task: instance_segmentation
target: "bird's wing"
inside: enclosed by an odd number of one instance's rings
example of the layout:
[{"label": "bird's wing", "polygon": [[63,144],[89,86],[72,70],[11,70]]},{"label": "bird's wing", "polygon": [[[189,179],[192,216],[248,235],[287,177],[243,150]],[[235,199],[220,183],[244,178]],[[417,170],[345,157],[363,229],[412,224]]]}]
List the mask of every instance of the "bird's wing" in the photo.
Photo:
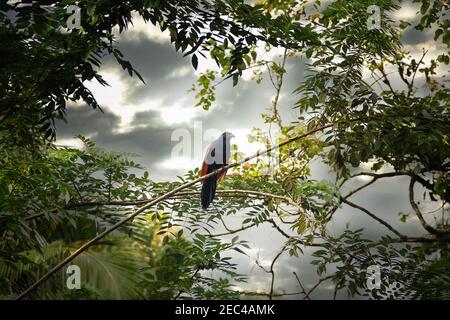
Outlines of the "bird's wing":
[{"label": "bird's wing", "polygon": [[[211,153],[215,148],[215,152],[214,156],[218,158],[218,159],[223,158],[223,144],[221,138],[220,138],[215,141],[209,145],[208,145],[206,153],[201,169],[200,176],[203,176],[209,173],[208,170],[208,163],[212,161],[210,158],[211,157]],[[227,170],[225,170],[217,174],[217,182],[219,183],[223,181],[225,177],[226,173]],[[227,152],[227,157],[228,159],[223,159],[223,160],[228,162],[223,164],[224,165],[228,164],[229,159],[229,151]],[[229,145],[227,148],[228,151],[229,149]],[[202,184],[204,181],[203,179]]]},{"label": "bird's wing", "polygon": [[[204,176],[205,175],[208,173],[208,165],[207,160],[209,155],[211,151],[212,145],[210,145],[212,144],[208,145],[205,157],[201,167],[200,176]],[[203,179],[202,184],[204,181]]]}]

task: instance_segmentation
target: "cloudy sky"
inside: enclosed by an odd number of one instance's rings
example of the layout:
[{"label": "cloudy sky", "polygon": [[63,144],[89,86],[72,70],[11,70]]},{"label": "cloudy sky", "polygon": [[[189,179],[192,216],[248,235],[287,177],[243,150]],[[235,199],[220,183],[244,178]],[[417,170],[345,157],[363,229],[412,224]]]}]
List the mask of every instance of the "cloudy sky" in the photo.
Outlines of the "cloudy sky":
[{"label": "cloudy sky", "polygon": [[[97,83],[88,84],[105,112],[103,114],[84,105],[71,105],[68,109],[68,124],[58,123],[57,144],[75,146],[80,145],[73,135],[81,134],[91,138],[101,147],[110,150],[132,152],[141,155],[136,160],[149,169],[151,179],[171,179],[199,165],[207,143],[227,129],[237,135],[234,141],[242,151],[250,155],[256,148],[248,144],[246,136],[253,127],[265,128],[260,114],[269,108],[274,91],[265,73],[263,83],[257,85],[247,73],[234,89],[230,81],[224,82],[217,91],[217,100],[209,112],[195,106],[195,95],[189,91],[199,73],[215,66],[209,61],[201,60],[197,72],[191,67],[190,57],[183,58],[171,45],[167,35],[150,25],[146,25],[138,19],[132,28],[119,36],[120,49],[145,79],[145,85],[136,78],[132,78],[112,59],[107,58],[100,72],[111,87],[103,87]],[[410,212],[404,179],[391,179],[383,183],[375,184],[352,199],[355,203],[362,204],[394,225],[402,232],[419,235],[423,232],[413,217],[406,223],[399,223],[398,212]],[[316,278],[314,268],[309,264],[310,258],[306,257],[294,260],[285,255],[276,263],[277,281],[274,288],[290,292],[299,291],[291,272],[296,271],[307,286],[312,286]],[[298,57],[288,59],[286,79],[280,102],[281,113],[285,123],[295,120],[298,114],[292,107],[296,97],[292,92],[304,78],[305,61]],[[256,231],[252,230],[242,234],[242,240],[250,236],[254,240],[249,254],[264,264],[268,265],[285,240],[275,231],[266,225]],[[365,227],[367,236],[377,238],[387,232],[383,227],[356,210],[344,206],[337,214],[338,218],[330,226],[330,231],[339,234],[348,222],[354,228]],[[244,256],[237,254],[235,258],[242,272],[251,275],[247,289],[268,291],[271,278]],[[437,49],[430,44],[430,35],[409,31],[404,35],[404,44],[415,56],[419,56],[423,47],[435,54]],[[172,156],[173,148],[178,142],[173,140],[186,132],[192,136],[192,151],[182,157]],[[414,20],[418,6],[404,5],[395,18]],[[313,178],[333,180],[333,176],[325,166],[318,164],[313,167]],[[326,285],[317,291],[316,297],[329,297],[330,287]],[[365,181],[361,180],[349,184],[347,188],[352,188]],[[280,51],[274,50],[269,57],[278,58]],[[241,221],[230,221],[231,225],[238,225]]]}]

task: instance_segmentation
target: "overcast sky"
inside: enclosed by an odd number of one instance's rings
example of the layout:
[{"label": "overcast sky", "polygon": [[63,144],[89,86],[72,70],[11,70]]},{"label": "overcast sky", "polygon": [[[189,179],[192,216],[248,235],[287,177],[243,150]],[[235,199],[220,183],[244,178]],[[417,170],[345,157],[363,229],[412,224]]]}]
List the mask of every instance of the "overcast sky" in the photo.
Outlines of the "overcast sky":
[{"label": "overcast sky", "polygon": [[[200,165],[204,149],[209,141],[200,139],[192,142],[197,144],[193,155],[187,158],[172,157],[172,151],[177,142],[171,140],[172,135],[187,129],[194,137],[194,126],[202,133],[219,134],[224,131],[232,131],[236,136],[233,142],[248,155],[256,148],[248,144],[246,136],[253,127],[265,128],[260,114],[269,108],[274,91],[265,73],[263,82],[258,86],[247,73],[234,89],[231,81],[224,82],[217,91],[217,101],[208,112],[194,106],[196,101],[193,93],[188,92],[199,73],[215,66],[210,61],[200,60],[198,72],[193,69],[189,57],[184,58],[172,47],[167,36],[154,27],[137,20],[134,27],[119,36],[120,50],[146,80],[145,86],[136,78],[130,78],[112,58],[106,60],[100,72],[111,87],[103,87],[97,83],[88,84],[103,109],[103,114],[84,105],[70,105],[68,109],[68,124],[58,123],[57,134],[57,145],[78,145],[73,135],[81,134],[91,138],[101,147],[110,150],[138,153],[141,157],[134,159],[149,169],[151,179],[174,179],[188,170]],[[406,190],[406,179],[390,179],[383,183],[377,183],[351,200],[363,205],[394,225],[402,232],[419,235],[423,233],[416,219],[412,218],[406,223],[399,222],[398,212],[410,212]],[[296,271],[307,285],[311,286],[316,278],[314,268],[309,265],[309,258],[292,259],[286,254],[276,263],[277,280],[275,287],[290,292],[299,290],[291,272]],[[303,79],[306,61],[299,58],[289,58],[287,66],[288,71],[279,106],[285,123],[296,119],[298,113],[292,106],[297,97],[291,93]],[[255,257],[259,256],[262,263],[268,264],[286,240],[268,226],[262,226],[256,233],[254,229],[242,235],[243,239],[251,237],[253,241],[252,249],[247,253]],[[356,210],[343,207],[330,227],[330,231],[339,234],[348,222],[354,228],[365,227],[367,236],[375,238],[387,233],[383,227]],[[269,291],[270,277],[263,272],[244,256],[237,254],[235,258],[242,272],[251,275],[247,289]],[[430,44],[430,37],[410,30],[405,34],[404,43],[417,57],[425,47],[433,53],[438,49]],[[332,180],[333,176],[324,165],[314,165],[313,176],[316,180],[326,179]],[[413,20],[418,6],[405,5],[395,18]],[[315,297],[329,297],[331,287],[324,286]],[[281,50],[276,50],[269,55],[276,58]],[[230,224],[239,225],[241,221],[235,218]],[[354,188],[362,180],[348,185]]]}]

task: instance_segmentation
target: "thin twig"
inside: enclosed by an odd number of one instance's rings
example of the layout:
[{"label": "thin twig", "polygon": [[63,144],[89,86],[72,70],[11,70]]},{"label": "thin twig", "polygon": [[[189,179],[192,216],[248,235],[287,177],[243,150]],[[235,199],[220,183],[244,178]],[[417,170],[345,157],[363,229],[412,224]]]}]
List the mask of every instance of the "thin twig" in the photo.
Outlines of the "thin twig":
[{"label": "thin twig", "polygon": [[442,236],[449,235],[450,231],[437,229],[428,224],[425,220],[418,206],[414,200],[414,185],[416,180],[412,176],[410,181],[409,188],[409,198],[411,206],[416,214],[420,222],[424,229],[428,231],[430,233],[435,235]]},{"label": "thin twig", "polygon": [[329,280],[330,279],[334,277],[331,275],[320,279],[319,280],[305,295],[309,297],[314,290],[322,283],[325,281]]},{"label": "thin twig", "polygon": [[277,254],[272,261],[269,272],[271,273],[271,284],[269,296],[269,300],[272,300],[273,296],[274,285],[275,279],[275,275],[274,268],[275,264],[278,259],[283,253],[286,249],[286,248],[289,244],[289,241],[287,241]]},{"label": "thin twig", "polygon": [[282,130],[283,126],[282,121],[280,115],[278,111],[278,104],[281,92],[281,89],[283,85],[283,81],[285,70],[285,66],[287,58],[288,49],[286,47],[283,54],[283,58],[281,66],[281,70],[277,73],[277,81],[274,85],[276,92],[275,97],[272,103],[272,112],[276,122],[280,130]]},{"label": "thin twig", "polygon": [[414,71],[412,79],[409,87],[408,88],[408,92],[407,96],[410,97],[411,94],[414,87],[414,83],[416,75],[417,72],[424,59],[424,58],[428,52],[429,51],[424,49],[423,52],[423,54],[421,58]]},{"label": "thin twig", "polygon": [[353,207],[362,211],[368,215],[375,220],[382,224],[391,231],[402,239],[407,237],[401,233],[384,220],[375,215],[365,208],[358,205],[346,199],[343,199],[342,202],[347,204],[352,207]]},{"label": "thin twig", "polygon": [[306,290],[295,271],[293,273],[296,279],[299,284],[300,288],[302,289],[302,293],[305,295],[304,299],[306,299],[311,300],[311,299],[306,291]]}]

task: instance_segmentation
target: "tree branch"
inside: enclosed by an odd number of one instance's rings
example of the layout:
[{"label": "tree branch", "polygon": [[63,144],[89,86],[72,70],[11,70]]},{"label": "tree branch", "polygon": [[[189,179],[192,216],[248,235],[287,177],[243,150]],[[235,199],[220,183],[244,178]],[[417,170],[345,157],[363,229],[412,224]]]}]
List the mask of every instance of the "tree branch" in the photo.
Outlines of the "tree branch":
[{"label": "tree branch", "polygon": [[[228,235],[234,234],[251,228],[257,225],[254,223],[249,225],[245,226],[240,227],[242,228],[234,229],[229,229],[224,225],[224,226],[227,231],[227,232],[213,234],[209,234],[206,236],[212,237],[216,237]],[[264,220],[263,222],[265,222]]]},{"label": "tree branch", "polygon": [[293,273],[296,279],[299,284],[300,288],[302,289],[302,293],[305,295],[304,300],[311,300],[311,299],[306,291],[306,290],[301,281],[300,280],[300,279],[295,271]]},{"label": "tree branch", "polygon": [[277,254],[272,261],[270,268],[269,273],[271,273],[271,284],[269,296],[269,300],[272,300],[273,296],[273,294],[275,278],[274,266],[279,257],[282,255],[289,243],[289,241],[288,240]]},{"label": "tree branch", "polygon": [[317,289],[318,286],[325,281],[326,281],[333,278],[333,276],[331,275],[329,276],[327,276],[318,280],[318,282],[306,293],[305,300],[306,298],[306,297],[310,297],[310,294],[316,289]]},{"label": "tree branch", "polygon": [[412,79],[409,86],[408,87],[408,91],[407,96],[410,97],[414,87],[415,78],[418,70],[424,59],[424,58],[428,52],[428,50],[423,49],[423,54],[420,60],[416,66],[414,71]]},{"label": "tree branch", "polygon": [[416,214],[420,222],[424,229],[428,231],[429,233],[440,236],[444,236],[449,234],[450,232],[446,230],[443,230],[437,229],[428,224],[425,220],[417,204],[415,203],[414,198],[414,191],[415,177],[411,177],[410,183],[409,186],[409,198],[411,206]]},{"label": "tree branch", "polygon": [[283,126],[282,121],[280,115],[278,111],[278,103],[283,83],[283,81],[285,70],[284,70],[287,58],[288,49],[286,47],[283,54],[283,59],[282,61],[281,68],[282,69],[277,72],[276,71],[277,77],[277,82],[274,86],[276,91],[275,97],[272,103],[272,112],[276,122],[280,130],[282,130]]},{"label": "tree branch", "polygon": [[[278,195],[270,193],[257,191],[253,190],[237,189],[220,189],[215,191],[218,196],[225,197],[243,196],[248,195],[257,197],[272,198],[281,200],[295,207],[304,214],[306,215],[302,207],[290,198],[290,197]],[[104,202],[100,201],[81,203],[69,205],[62,208],[66,210],[71,210],[79,208],[95,206],[131,206],[142,205],[150,202],[154,199],[146,199],[148,200],[126,201],[108,201]],[[179,192],[169,197],[171,198],[189,196],[197,196],[201,193],[193,190],[188,192]],[[35,213],[37,214],[30,215],[24,218],[25,221],[33,220],[33,219],[42,217],[46,214],[42,213]],[[55,212],[59,209],[55,208],[48,211],[50,212]]]},{"label": "tree branch", "polygon": [[407,237],[401,233],[394,228],[388,223],[382,219],[378,217],[377,216],[366,209],[365,208],[358,205],[345,199],[342,199],[342,202],[347,204],[352,207],[353,207],[362,211],[368,215],[375,220],[382,224],[395,234],[400,238],[402,239]]}]

